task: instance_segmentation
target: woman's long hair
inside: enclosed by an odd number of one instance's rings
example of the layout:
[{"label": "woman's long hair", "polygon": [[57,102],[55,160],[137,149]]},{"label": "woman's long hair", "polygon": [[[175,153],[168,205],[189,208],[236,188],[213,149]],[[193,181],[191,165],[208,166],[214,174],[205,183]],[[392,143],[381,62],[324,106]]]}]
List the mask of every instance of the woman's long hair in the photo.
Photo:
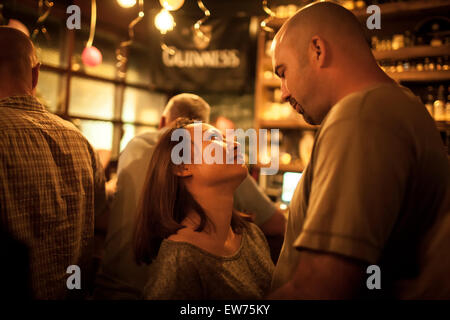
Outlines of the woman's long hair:
[{"label": "woman's long hair", "polygon": [[[174,125],[164,132],[156,145],[151,159],[140,202],[134,237],[136,262],[139,264],[143,262],[149,264],[157,256],[162,240],[177,232],[180,229],[185,227],[181,223],[186,217],[189,210],[195,211],[200,216],[200,223],[195,231],[201,232],[210,221],[203,209],[188,191],[184,183],[183,178],[175,174],[176,166],[171,159],[172,149],[180,142],[171,140],[172,133],[177,129],[184,128],[188,125],[193,123],[193,121],[185,118],[178,118]],[[242,218],[237,212],[233,212],[231,223],[234,232],[241,233],[245,225]]]}]

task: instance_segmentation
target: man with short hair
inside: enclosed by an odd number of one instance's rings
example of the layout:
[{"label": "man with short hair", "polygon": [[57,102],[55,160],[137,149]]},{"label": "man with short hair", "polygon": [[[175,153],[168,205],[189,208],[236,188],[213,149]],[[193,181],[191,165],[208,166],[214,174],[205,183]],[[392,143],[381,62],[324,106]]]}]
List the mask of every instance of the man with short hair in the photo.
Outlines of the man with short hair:
[{"label": "man with short hair", "polygon": [[105,203],[104,175],[103,170],[91,146],[78,129],[71,124],[48,112],[35,97],[35,92],[38,81],[39,67],[33,44],[25,34],[15,29],[7,27],[0,27],[0,213],[1,229],[8,233],[10,237],[26,246],[29,254],[32,297],[36,299],[61,299],[73,296],[84,296],[86,287],[83,276],[81,290],[70,291],[67,287],[67,268],[71,265],[78,265],[85,275],[88,271],[92,252],[94,224],[94,212],[101,212]]},{"label": "man with short hair", "polygon": [[[119,156],[117,188],[111,207],[104,252],[100,271],[97,278],[97,287],[94,295],[98,299],[142,299],[142,293],[149,277],[150,266],[136,264],[133,248],[133,235],[139,202],[146,174],[154,148],[161,134],[165,128],[179,117],[184,117],[208,123],[210,115],[210,107],[205,100],[194,94],[183,93],[172,97],[167,104],[160,121],[159,131],[144,133],[133,138]],[[252,177],[248,176],[235,192],[235,207],[242,211],[255,214],[255,223],[259,225],[266,235],[283,235],[285,228],[285,219],[283,215],[259,188]]]},{"label": "man with short hair", "polygon": [[[351,12],[332,2],[316,2],[301,9],[281,27],[273,42],[273,64],[275,72],[281,79],[282,97],[311,124],[321,125],[316,137],[311,159],[293,196],[283,248],[273,277],[272,286],[274,299],[335,299],[359,297],[376,292],[376,296],[402,298],[450,298],[450,255],[450,230],[449,189],[450,173],[448,160],[434,122],[419,99],[409,90],[398,85],[380,69],[370,50],[359,22]],[[374,264],[379,265],[381,272],[368,282],[378,288],[376,277],[381,280],[381,290],[368,291],[366,268]]]}]

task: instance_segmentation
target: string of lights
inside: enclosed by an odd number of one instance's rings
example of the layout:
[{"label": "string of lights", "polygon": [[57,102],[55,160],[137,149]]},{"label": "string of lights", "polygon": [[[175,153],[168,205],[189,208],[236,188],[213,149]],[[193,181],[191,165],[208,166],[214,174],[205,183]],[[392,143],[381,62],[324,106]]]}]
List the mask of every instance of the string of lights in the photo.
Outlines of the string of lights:
[{"label": "string of lights", "polygon": [[50,37],[46,28],[44,25],[44,23],[47,18],[50,14],[52,7],[53,9],[54,3],[47,0],[39,0],[38,3],[38,12],[39,16],[36,23],[36,28],[33,30],[31,38],[35,40],[40,31],[45,36],[48,41]]},{"label": "string of lights", "polygon": [[[127,62],[127,56],[125,52],[126,48],[130,46],[133,42],[134,38],[134,29],[137,24],[144,18],[144,0],[139,0],[139,9],[138,16],[129,23],[128,30],[129,39],[126,41],[121,42],[119,47],[116,51],[116,58],[118,61],[117,66],[119,71],[118,72],[119,77],[124,77],[125,73],[123,69]],[[133,2],[136,4],[136,1]]]}]

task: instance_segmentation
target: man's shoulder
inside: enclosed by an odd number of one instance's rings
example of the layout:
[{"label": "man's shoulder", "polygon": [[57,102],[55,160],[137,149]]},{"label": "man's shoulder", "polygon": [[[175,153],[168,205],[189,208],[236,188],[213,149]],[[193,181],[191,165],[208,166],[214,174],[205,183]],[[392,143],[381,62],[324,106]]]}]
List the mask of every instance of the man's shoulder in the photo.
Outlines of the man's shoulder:
[{"label": "man's shoulder", "polygon": [[123,151],[123,153],[128,152],[136,148],[146,148],[144,147],[152,148],[155,146],[158,140],[160,135],[160,131],[147,131],[145,132],[140,134],[133,137],[127,144]]},{"label": "man's shoulder", "polygon": [[371,126],[396,131],[418,125],[429,125],[425,108],[419,99],[407,88],[394,84],[381,84],[363,91],[352,93],[342,99],[332,108],[323,123],[323,131],[327,130],[337,124],[341,124],[340,129],[344,126],[351,127],[359,127],[366,125],[365,129]]},{"label": "man's shoulder", "polygon": [[131,164],[133,161],[141,159],[146,161],[150,158],[148,156],[152,154],[154,147],[155,147],[161,133],[160,131],[149,131],[140,134],[134,137],[129,141],[124,149],[121,153],[119,157],[119,171]]}]

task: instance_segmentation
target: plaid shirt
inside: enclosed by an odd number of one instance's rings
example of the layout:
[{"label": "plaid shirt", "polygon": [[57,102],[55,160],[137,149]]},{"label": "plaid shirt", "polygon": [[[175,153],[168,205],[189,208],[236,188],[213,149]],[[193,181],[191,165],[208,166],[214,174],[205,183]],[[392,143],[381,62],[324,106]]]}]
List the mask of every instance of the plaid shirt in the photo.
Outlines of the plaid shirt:
[{"label": "plaid shirt", "polygon": [[102,167],[95,152],[86,139],[72,124],[50,113],[33,96],[15,96],[0,100],[0,217],[1,227],[5,229],[16,239],[28,246],[30,254],[30,268],[33,297],[39,299],[59,299],[67,297],[75,292],[67,289],[66,281],[69,275],[65,272],[70,265],[80,265],[83,280],[83,266],[87,266],[91,257],[94,228],[94,212],[103,208],[105,202],[104,175]]}]

